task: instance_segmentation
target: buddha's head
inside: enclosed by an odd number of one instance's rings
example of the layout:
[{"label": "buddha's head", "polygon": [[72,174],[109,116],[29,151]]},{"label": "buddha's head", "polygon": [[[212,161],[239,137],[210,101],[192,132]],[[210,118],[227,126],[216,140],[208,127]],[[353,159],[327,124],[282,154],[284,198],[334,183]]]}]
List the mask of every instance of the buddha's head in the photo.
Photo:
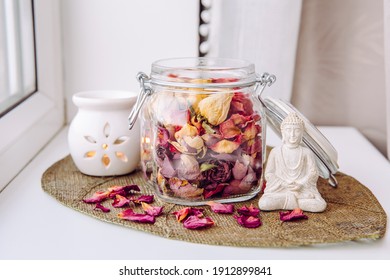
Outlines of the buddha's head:
[{"label": "buddha's head", "polygon": [[302,119],[295,113],[290,113],[286,117],[281,124],[282,139],[284,144],[291,148],[295,148],[299,146],[301,144],[304,128],[304,123]]}]

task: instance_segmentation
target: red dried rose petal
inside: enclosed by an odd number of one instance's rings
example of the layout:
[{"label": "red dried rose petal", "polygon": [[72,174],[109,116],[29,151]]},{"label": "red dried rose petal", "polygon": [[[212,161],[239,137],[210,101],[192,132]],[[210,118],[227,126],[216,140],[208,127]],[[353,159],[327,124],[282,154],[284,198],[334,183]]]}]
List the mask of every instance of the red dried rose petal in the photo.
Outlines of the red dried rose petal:
[{"label": "red dried rose petal", "polygon": [[252,203],[249,207],[245,206],[244,206],[237,210],[237,211],[240,215],[249,216],[258,216],[260,212],[260,209],[253,206],[253,204]]},{"label": "red dried rose petal", "polygon": [[293,221],[303,219],[308,219],[308,216],[304,214],[303,215],[303,210],[299,208],[296,208],[296,209],[289,211],[283,212],[279,212],[280,218],[280,220],[284,222],[287,221]]},{"label": "red dried rose petal", "polygon": [[223,214],[229,214],[233,213],[234,209],[234,205],[232,204],[224,204],[216,202],[210,201],[211,202],[207,202],[207,203],[211,208],[212,211],[216,213]]},{"label": "red dried rose petal", "polygon": [[206,228],[210,227],[214,225],[214,222],[210,217],[200,218],[197,216],[194,215],[189,217],[184,221],[183,226],[188,229],[199,229]]},{"label": "red dried rose petal", "polygon": [[115,197],[114,202],[112,204],[113,207],[118,208],[122,207],[129,204],[130,200],[127,198],[121,195],[117,194]]},{"label": "red dried rose petal", "polygon": [[135,213],[132,209],[128,209],[119,213],[118,216],[119,218],[131,221],[143,223],[149,223],[154,224],[155,222],[155,217],[150,215],[146,214]]},{"label": "red dried rose petal", "polygon": [[135,203],[140,204],[143,202],[148,203],[152,203],[154,200],[154,195],[142,195],[138,197],[130,197],[129,200]]},{"label": "red dried rose petal", "polygon": [[234,216],[234,217],[241,226],[248,228],[256,228],[262,225],[262,224],[261,220],[258,217],[241,215],[239,216]]},{"label": "red dried rose petal", "polygon": [[216,186],[209,189],[206,187],[204,190],[203,195],[205,199],[209,198],[213,196],[222,192],[223,190],[228,184],[224,183],[216,185]]},{"label": "red dried rose petal", "polygon": [[83,199],[83,202],[88,203],[98,203],[103,201],[109,197],[110,192],[108,191],[102,192],[104,191],[97,191],[89,198]]},{"label": "red dried rose petal", "polygon": [[157,216],[161,215],[163,210],[163,205],[162,207],[156,206],[152,206],[144,202],[141,202],[142,207],[145,212],[149,215],[153,216]]},{"label": "red dried rose petal", "polygon": [[106,207],[105,207],[99,203],[97,203],[94,209],[96,210],[100,210],[105,213],[110,212],[110,209]]}]

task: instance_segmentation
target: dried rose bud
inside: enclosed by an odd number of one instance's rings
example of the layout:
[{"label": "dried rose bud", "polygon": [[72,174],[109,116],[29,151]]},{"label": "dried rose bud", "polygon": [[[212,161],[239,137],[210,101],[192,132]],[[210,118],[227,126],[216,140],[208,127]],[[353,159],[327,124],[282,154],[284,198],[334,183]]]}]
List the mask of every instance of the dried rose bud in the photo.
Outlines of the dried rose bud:
[{"label": "dried rose bud", "polygon": [[232,172],[232,165],[228,162],[220,160],[212,160],[206,163],[213,167],[208,169],[202,173],[204,179],[212,183],[223,183],[229,180],[230,180]]}]

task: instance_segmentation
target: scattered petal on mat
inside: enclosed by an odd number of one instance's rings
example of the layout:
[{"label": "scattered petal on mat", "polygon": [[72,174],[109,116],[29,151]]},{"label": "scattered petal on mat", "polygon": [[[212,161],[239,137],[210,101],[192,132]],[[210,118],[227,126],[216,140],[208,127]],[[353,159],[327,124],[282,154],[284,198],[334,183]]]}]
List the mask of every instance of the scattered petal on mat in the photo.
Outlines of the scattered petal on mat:
[{"label": "scattered petal on mat", "polygon": [[247,216],[242,215],[238,216],[234,216],[234,217],[240,225],[246,228],[256,228],[262,225],[262,224],[261,220],[257,217],[251,216]]},{"label": "scattered petal on mat", "polygon": [[137,203],[139,204],[143,202],[148,203],[152,203],[154,200],[154,195],[142,195],[138,197],[130,197],[130,201],[135,202],[133,203]]},{"label": "scattered petal on mat", "polygon": [[98,203],[103,201],[109,197],[110,192],[108,191],[105,192],[101,191],[97,191],[89,198],[83,199],[83,202],[88,203]]},{"label": "scattered petal on mat", "polygon": [[110,209],[105,207],[99,203],[97,203],[94,209],[95,210],[100,210],[105,213],[110,212]]},{"label": "scattered petal on mat", "polygon": [[128,209],[119,213],[118,216],[119,218],[131,221],[142,223],[149,223],[154,224],[155,222],[155,217],[150,215],[146,214],[135,213],[132,209]]},{"label": "scattered petal on mat", "polygon": [[194,208],[190,207],[185,207],[178,211],[171,213],[175,215],[178,222],[180,222],[186,219],[187,217],[192,216],[203,217],[203,209]]},{"label": "scattered petal on mat", "polygon": [[134,185],[118,186],[113,186],[108,188],[108,190],[110,193],[110,198],[116,198],[114,197],[118,194],[124,196],[125,196],[129,195],[131,191],[138,191],[139,193],[140,189],[139,187],[140,186],[132,184]]},{"label": "scattered petal on mat", "polygon": [[261,210],[255,207],[251,204],[249,207],[245,206],[244,206],[237,210],[237,211],[240,215],[249,216],[258,216]]},{"label": "scattered petal on mat", "polygon": [[194,215],[189,217],[184,221],[183,226],[188,229],[199,229],[206,228],[210,227],[214,225],[214,222],[210,217],[200,218],[197,216]]},{"label": "scattered petal on mat", "polygon": [[233,213],[234,209],[234,205],[232,204],[224,204],[216,202],[211,201],[206,204],[210,206],[212,211],[216,213],[223,214],[229,214]]},{"label": "scattered petal on mat", "polygon": [[114,202],[112,204],[113,207],[118,208],[123,207],[129,204],[129,199],[121,195],[117,194],[115,197]]},{"label": "scattered petal on mat", "polygon": [[308,216],[304,214],[303,215],[303,210],[299,208],[296,208],[296,209],[289,211],[283,212],[279,212],[280,218],[280,220],[284,222],[289,221],[293,221],[303,219],[308,219]]},{"label": "scattered petal on mat", "polygon": [[149,215],[153,216],[157,216],[161,215],[163,210],[163,205],[162,207],[156,206],[152,206],[144,202],[141,202],[142,207],[145,212]]}]

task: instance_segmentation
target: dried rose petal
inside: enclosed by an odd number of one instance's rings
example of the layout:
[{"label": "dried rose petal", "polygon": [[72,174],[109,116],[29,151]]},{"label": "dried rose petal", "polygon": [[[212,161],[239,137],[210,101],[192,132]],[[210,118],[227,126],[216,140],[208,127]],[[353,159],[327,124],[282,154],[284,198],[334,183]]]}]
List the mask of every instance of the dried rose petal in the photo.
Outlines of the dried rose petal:
[{"label": "dried rose petal", "polygon": [[154,200],[154,196],[152,195],[142,195],[138,197],[130,197],[129,200],[135,203],[139,204],[143,202],[148,203],[152,203]]},{"label": "dried rose petal", "polygon": [[279,212],[280,218],[280,220],[284,222],[287,221],[293,221],[303,219],[308,219],[308,216],[304,214],[303,215],[303,210],[299,208],[296,208],[296,209],[289,211],[283,212]]},{"label": "dried rose petal", "polygon": [[216,202],[211,201],[206,204],[210,206],[212,211],[216,213],[223,214],[229,214],[233,213],[234,209],[234,205],[232,204],[224,204]]},{"label": "dried rose petal", "polygon": [[131,191],[140,191],[140,189],[138,185],[136,185],[132,184],[134,185],[118,186],[113,186],[108,188],[109,196],[111,198],[116,198],[114,197],[118,194],[123,196],[127,196]]},{"label": "dried rose petal", "polygon": [[113,207],[118,208],[122,207],[126,205],[128,205],[130,200],[127,198],[121,195],[117,194],[115,197],[114,202],[112,204]]},{"label": "dried rose petal", "polygon": [[229,119],[219,125],[219,131],[221,134],[225,139],[232,138],[241,134],[241,130],[235,125],[233,120],[231,119]]},{"label": "dried rose petal", "polygon": [[187,218],[188,216],[192,216],[193,215],[199,217],[203,217],[203,209],[194,208],[190,207],[185,207],[178,211],[171,213],[175,215],[178,222],[180,222]]},{"label": "dried rose petal", "polygon": [[220,153],[225,153],[229,154],[232,153],[239,148],[240,144],[241,143],[237,143],[237,142],[224,139],[209,147],[209,148],[215,152]]},{"label": "dried rose petal", "polygon": [[163,206],[162,207],[156,206],[152,206],[144,202],[141,203],[141,204],[144,211],[149,215],[154,216],[158,216],[162,214]]},{"label": "dried rose petal", "polygon": [[96,210],[100,210],[105,213],[110,212],[110,209],[106,207],[105,207],[99,203],[97,203],[94,209]]},{"label": "dried rose petal", "polygon": [[244,139],[247,140],[254,139],[261,131],[261,127],[257,124],[253,122],[248,125],[243,133]]},{"label": "dried rose petal", "polygon": [[234,217],[241,226],[248,228],[256,228],[262,225],[262,223],[260,219],[256,217],[251,216],[247,216],[242,215],[238,216],[234,216]]},{"label": "dried rose petal", "polygon": [[119,218],[131,221],[143,223],[149,223],[154,224],[155,222],[155,217],[150,215],[146,214],[135,213],[132,209],[128,209],[119,213],[118,216]]},{"label": "dried rose petal", "polygon": [[197,216],[194,215],[189,217],[184,221],[183,226],[188,229],[199,229],[206,228],[210,227],[214,225],[214,222],[210,217],[200,218]]},{"label": "dried rose petal", "polygon": [[222,192],[224,188],[228,185],[227,183],[217,184],[215,183],[211,185],[217,185],[214,187],[215,186],[208,188],[207,186],[204,190],[203,195],[205,199],[209,198],[213,196]]},{"label": "dried rose petal", "polygon": [[237,210],[237,211],[240,215],[249,216],[258,216],[260,212],[260,209],[253,206],[253,204],[252,203],[249,207],[245,206],[244,206]]},{"label": "dried rose petal", "polygon": [[110,191],[104,191],[106,192],[101,191],[97,191],[89,198],[83,199],[83,202],[88,203],[98,203],[103,201],[109,197]]},{"label": "dried rose petal", "polygon": [[242,163],[240,163],[237,159],[236,162],[232,170],[234,178],[234,179],[239,180],[243,179],[247,173],[248,170],[248,166],[247,166]]},{"label": "dried rose petal", "polygon": [[186,207],[178,211],[171,213],[175,215],[178,222],[180,222],[184,220],[188,215],[190,210],[190,207]]},{"label": "dried rose petal", "polygon": [[170,179],[169,178],[169,182],[170,188],[177,197],[188,198],[193,198],[201,196],[203,192],[203,188],[198,188],[190,183],[186,180],[181,180],[175,177]]}]

